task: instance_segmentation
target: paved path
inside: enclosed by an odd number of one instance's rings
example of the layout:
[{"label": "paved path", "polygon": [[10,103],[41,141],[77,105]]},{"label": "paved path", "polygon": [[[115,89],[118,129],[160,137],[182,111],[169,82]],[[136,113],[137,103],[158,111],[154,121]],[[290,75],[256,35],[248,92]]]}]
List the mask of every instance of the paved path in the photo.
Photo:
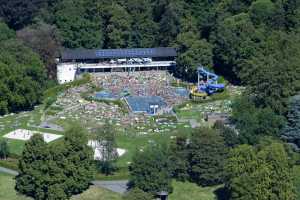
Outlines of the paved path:
[{"label": "paved path", "polygon": [[92,183],[96,186],[104,188],[112,191],[118,193],[122,194],[126,192],[127,190],[127,185],[128,181],[126,180],[119,180],[117,181],[92,181]]},{"label": "paved path", "polygon": [[[107,181],[100,181],[94,180],[96,181],[92,181],[92,184],[98,187],[101,187],[112,191],[118,193],[122,194],[126,192],[127,190],[127,185],[128,181],[126,180]],[[2,167],[0,167],[0,173],[4,173],[9,174],[14,176],[18,175],[18,173],[17,171]]]},{"label": "paved path", "polygon": [[40,128],[44,128],[53,130],[63,132],[64,130],[62,127],[52,123],[48,122],[49,121],[46,121],[42,122],[39,126]]},{"label": "paved path", "polygon": [[2,167],[0,167],[0,172],[3,173],[9,174],[14,176],[18,175],[18,172],[17,171]]}]

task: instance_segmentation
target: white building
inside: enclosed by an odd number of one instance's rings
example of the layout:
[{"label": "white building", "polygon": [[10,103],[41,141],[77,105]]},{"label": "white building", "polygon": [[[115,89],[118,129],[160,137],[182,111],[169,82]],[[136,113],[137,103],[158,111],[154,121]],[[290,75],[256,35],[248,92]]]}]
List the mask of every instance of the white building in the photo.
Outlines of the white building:
[{"label": "white building", "polygon": [[76,77],[78,75],[85,72],[94,73],[102,72],[121,71],[140,71],[157,69],[158,70],[168,70],[176,65],[175,59],[177,55],[175,48],[164,48],[146,48],[124,49],[110,49],[88,50],[84,49],[68,50],[64,50],[61,54],[58,60],[57,71],[57,79],[60,84],[73,81]]}]

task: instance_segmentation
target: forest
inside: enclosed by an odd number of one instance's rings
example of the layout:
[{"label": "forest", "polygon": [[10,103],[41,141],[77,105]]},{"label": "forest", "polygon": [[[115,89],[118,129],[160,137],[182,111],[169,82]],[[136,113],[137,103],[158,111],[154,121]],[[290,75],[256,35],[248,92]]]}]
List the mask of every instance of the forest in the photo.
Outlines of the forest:
[{"label": "forest", "polygon": [[[282,123],[273,123],[275,130],[268,130],[269,134],[278,134],[278,130],[284,123],[286,117],[292,115],[289,111],[289,105],[298,106],[289,102],[290,97],[294,96],[300,88],[300,2],[296,0],[221,0],[207,1],[185,0],[117,0],[110,2],[102,0],[65,0],[61,1],[53,0],[42,1],[38,0],[12,0],[8,2],[0,0],[0,14],[2,21],[0,25],[0,39],[1,47],[0,55],[1,75],[0,84],[1,91],[0,100],[0,113],[4,114],[29,109],[41,101],[43,91],[47,86],[52,85],[55,78],[55,58],[60,48],[117,48],[169,46],[176,47],[179,53],[177,60],[178,66],[174,71],[174,75],[189,81],[195,80],[195,69],[199,64],[211,68],[232,83],[248,87],[243,98],[237,104],[237,125],[245,126],[242,120],[248,120],[253,116],[246,116],[240,117],[241,113],[254,112],[259,116],[252,121],[258,126],[263,125],[265,116],[259,115],[271,115]],[[285,137],[289,140],[293,138],[293,122],[289,121],[290,128]]]},{"label": "forest", "polygon": [[255,98],[255,103],[265,107],[270,107],[277,113],[286,113],[286,99],[294,94],[299,88],[299,53],[300,3],[296,0],[256,0],[223,0],[207,1],[185,0],[116,0],[112,2],[101,0],[65,0],[61,1],[53,0],[42,1],[36,0],[13,0],[8,2],[1,0],[0,7],[0,14],[2,21],[10,27],[9,31],[5,24],[1,24],[1,41],[7,43],[12,37],[17,40],[6,45],[15,45],[20,42],[39,55],[39,59],[44,63],[49,78],[55,78],[55,67],[54,58],[59,48],[118,48],[172,46],[177,48],[180,54],[178,58],[178,65],[175,74],[188,80],[194,80],[193,71],[198,64],[212,68],[227,79],[236,84],[242,84],[249,87],[249,91]]},{"label": "forest", "polygon": [[[129,168],[132,185],[149,193],[154,193],[160,185],[166,185],[166,190],[171,191],[171,178],[182,181],[189,180],[203,186],[222,184],[229,191],[231,199],[296,199],[291,176],[291,168],[300,162],[299,154],[294,153],[300,150],[300,0],[113,0],[0,0],[0,115],[32,109],[43,101],[44,90],[56,85],[56,58],[62,49],[84,48],[89,49],[171,47],[176,47],[178,54],[176,68],[170,73],[188,82],[196,82],[196,70],[199,65],[203,65],[223,77],[226,83],[245,87],[243,94],[232,104],[232,120],[239,134],[221,124],[216,124],[210,129],[199,129],[192,133],[189,145],[186,138],[178,138],[170,145],[168,153],[164,147],[157,146],[136,154]],[[73,150],[73,137],[66,137],[65,141],[58,146],[61,154],[53,154],[58,149],[47,147],[40,138],[35,138],[37,149],[46,149],[53,162],[51,166],[56,170],[62,165],[60,155],[64,156],[71,166],[79,164],[64,150],[65,146]],[[25,184],[28,177],[18,176],[17,181],[20,186],[17,190],[32,196],[45,194],[31,188],[28,192]],[[25,172],[27,167],[31,173],[32,163],[26,156],[26,151],[30,152],[35,143],[31,142],[27,146],[20,165]],[[62,199],[81,192],[89,185],[83,180],[83,185],[75,191],[66,186],[67,193],[57,192],[63,196],[53,198]],[[147,184],[140,171],[148,171],[153,184]],[[55,180],[50,192],[59,189],[56,183],[62,180]],[[72,170],[59,171],[62,177]],[[169,159],[173,166],[169,166]],[[172,174],[165,173],[172,170]],[[41,195],[40,199],[47,198]]]},{"label": "forest", "polygon": [[[254,115],[240,117],[241,113],[253,112],[258,113],[256,119],[252,119],[254,124],[258,127],[267,123],[264,115],[273,116],[274,120],[273,126],[275,130],[268,130],[268,134],[279,134],[279,130],[283,125],[287,116],[298,117],[289,112],[289,108],[297,106],[298,102],[290,103],[291,99],[300,89],[300,2],[296,0],[220,0],[208,1],[186,0],[123,0],[108,1],[102,0],[49,0],[45,1],[35,0],[12,0],[8,2],[0,0],[0,14],[2,21],[0,25],[0,48],[5,50],[0,52],[1,76],[0,114],[4,114],[33,108],[42,98],[42,91],[47,87],[53,84],[56,74],[55,58],[61,48],[114,48],[147,47],[176,47],[179,54],[177,60],[178,65],[173,73],[177,76],[188,81],[195,81],[196,67],[200,64],[212,69],[233,84],[242,85],[247,87],[244,97],[237,104],[237,125],[244,126],[243,120],[248,120]],[[293,121],[289,120],[289,128],[284,137],[293,142],[295,134]],[[15,70],[9,70],[12,66]]]}]

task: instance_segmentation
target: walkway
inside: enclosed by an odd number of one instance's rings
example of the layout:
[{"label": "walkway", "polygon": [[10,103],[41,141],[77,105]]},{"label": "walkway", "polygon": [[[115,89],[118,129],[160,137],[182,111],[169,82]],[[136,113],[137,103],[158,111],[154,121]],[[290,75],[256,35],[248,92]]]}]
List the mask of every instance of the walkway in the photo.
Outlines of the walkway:
[{"label": "walkway", "polygon": [[96,186],[104,188],[112,191],[118,193],[122,194],[126,192],[127,190],[127,185],[128,181],[126,180],[117,180],[115,181],[92,181],[92,183]]},{"label": "walkway", "polygon": [[[126,180],[107,181],[102,181],[94,180],[96,181],[92,181],[92,184],[98,187],[101,187],[117,193],[123,194],[124,193],[127,191],[127,185],[128,181]],[[18,175],[18,173],[17,171],[2,167],[0,167],[0,173],[3,173],[8,174],[14,176]]]},{"label": "walkway", "polygon": [[0,167],[0,173],[4,173],[9,174],[14,176],[18,175],[18,172],[17,171],[2,167]]}]

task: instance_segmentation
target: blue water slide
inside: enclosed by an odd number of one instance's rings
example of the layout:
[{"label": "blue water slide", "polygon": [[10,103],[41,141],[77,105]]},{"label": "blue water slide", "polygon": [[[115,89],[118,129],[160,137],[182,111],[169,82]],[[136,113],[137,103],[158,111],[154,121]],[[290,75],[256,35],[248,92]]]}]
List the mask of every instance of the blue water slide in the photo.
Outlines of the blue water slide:
[{"label": "blue water slide", "polygon": [[206,78],[207,83],[203,85],[199,85],[198,88],[198,90],[207,92],[208,94],[212,94],[217,92],[218,91],[222,90],[226,87],[225,86],[224,84],[218,84],[217,82],[219,78],[218,75],[215,74],[207,70],[203,67],[198,67],[198,69],[197,70],[199,75],[203,77],[201,78]]}]

